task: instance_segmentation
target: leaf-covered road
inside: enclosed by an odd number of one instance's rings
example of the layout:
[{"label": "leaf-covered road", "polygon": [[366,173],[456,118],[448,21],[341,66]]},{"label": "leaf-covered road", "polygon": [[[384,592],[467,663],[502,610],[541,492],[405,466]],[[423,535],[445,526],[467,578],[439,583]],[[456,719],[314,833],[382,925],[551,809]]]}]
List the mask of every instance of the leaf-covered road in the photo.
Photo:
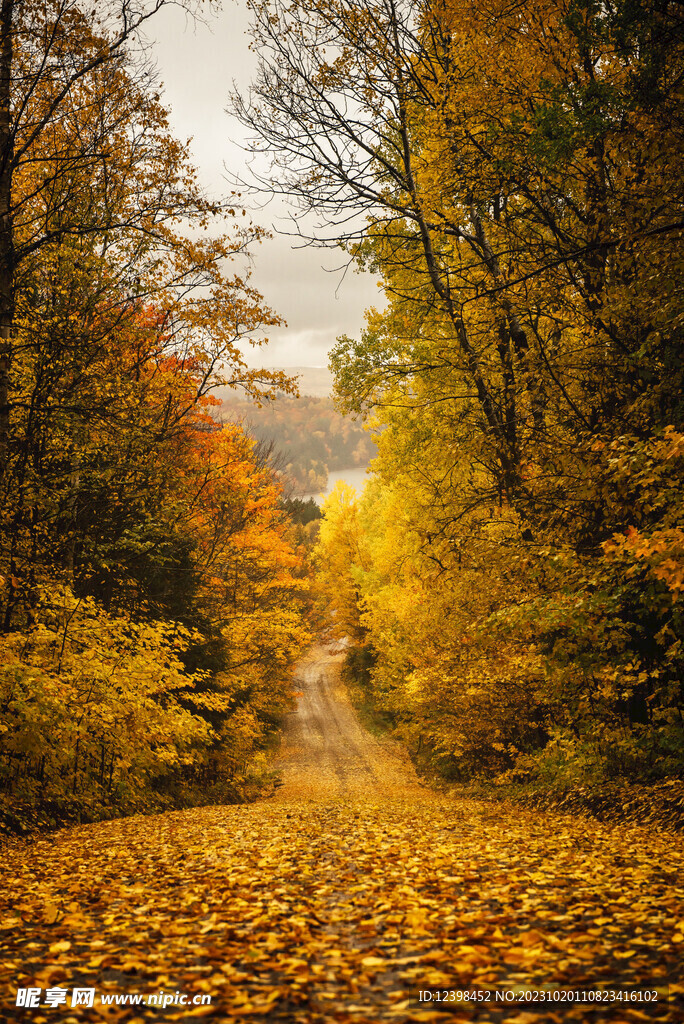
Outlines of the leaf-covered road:
[{"label": "leaf-covered road", "polygon": [[[682,843],[675,837],[636,827],[614,826],[436,797],[418,784],[402,752],[393,744],[375,740],[362,729],[337,687],[338,658],[319,652],[301,668],[301,714],[289,724],[281,753],[284,784],[275,799],[247,806],[205,808],[78,827],[28,843],[15,843],[5,852],[2,893],[2,1019],[60,1022],[91,1020],[138,1021],[177,1019],[370,1022],[445,1019],[409,999],[410,990],[432,988],[509,993],[508,1002],[471,1005],[451,1012],[450,1019],[505,1022],[682,1020],[672,997],[682,992]],[[512,1001],[515,991],[662,990],[669,982],[671,1002],[615,1001],[600,1008],[544,1003],[543,1009]],[[176,1008],[102,1006],[100,995],[160,992],[211,996],[211,1006]],[[47,991],[77,987],[96,990],[93,1008],[44,1005]],[[41,1004],[34,1008],[15,1007],[17,986],[39,988]]]}]

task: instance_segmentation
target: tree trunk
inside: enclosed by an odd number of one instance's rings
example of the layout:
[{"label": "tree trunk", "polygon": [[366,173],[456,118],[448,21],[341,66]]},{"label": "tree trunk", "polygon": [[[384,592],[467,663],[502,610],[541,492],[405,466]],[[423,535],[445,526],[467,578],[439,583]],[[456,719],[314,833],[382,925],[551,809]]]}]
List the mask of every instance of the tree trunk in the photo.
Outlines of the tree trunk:
[{"label": "tree trunk", "polygon": [[10,418],[10,378],[12,355],[12,332],[14,316],[14,240],[12,216],[12,180],[14,160],[14,137],[11,120],[11,85],[13,50],[13,28],[14,0],[2,0],[0,11],[0,480],[4,473],[8,461]]}]

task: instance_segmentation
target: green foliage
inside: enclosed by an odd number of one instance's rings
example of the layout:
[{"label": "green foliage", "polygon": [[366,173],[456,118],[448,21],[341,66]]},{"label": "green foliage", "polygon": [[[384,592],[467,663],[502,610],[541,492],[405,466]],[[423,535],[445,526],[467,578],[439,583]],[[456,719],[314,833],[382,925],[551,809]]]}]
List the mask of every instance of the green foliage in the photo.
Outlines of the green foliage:
[{"label": "green foliage", "polygon": [[319,506],[313,498],[309,498],[305,500],[297,498],[283,500],[283,507],[294,523],[304,526],[321,518],[322,514]]}]

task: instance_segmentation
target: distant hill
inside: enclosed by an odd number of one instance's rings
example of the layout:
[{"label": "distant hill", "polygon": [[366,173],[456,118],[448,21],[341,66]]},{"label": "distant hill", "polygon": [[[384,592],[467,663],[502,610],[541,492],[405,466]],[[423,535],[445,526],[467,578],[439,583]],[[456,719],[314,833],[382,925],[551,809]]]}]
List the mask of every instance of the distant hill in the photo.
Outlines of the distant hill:
[{"label": "distant hill", "polygon": [[[270,370],[282,370],[290,376],[298,378],[300,394],[304,396],[310,396],[318,398],[330,398],[332,394],[333,376],[327,367],[309,367],[305,366],[289,367],[277,367],[264,367]],[[216,389],[215,396],[221,400],[233,403],[236,399],[244,401],[244,393],[239,389],[223,388]]]},{"label": "distant hill", "polygon": [[321,397],[303,394],[300,398],[281,396],[264,404],[261,408],[248,404],[233,394],[224,399],[218,413],[221,418],[237,421],[260,442],[274,444],[274,466],[288,488],[295,494],[313,493],[325,489],[329,471],[364,468],[376,454],[376,447],[369,433],[364,430],[360,422],[341,414],[334,406],[328,394]]},{"label": "distant hill", "polygon": [[273,369],[282,369],[289,375],[299,377],[299,389],[302,396],[308,396],[324,398],[332,396],[333,377],[328,367],[276,367]]}]

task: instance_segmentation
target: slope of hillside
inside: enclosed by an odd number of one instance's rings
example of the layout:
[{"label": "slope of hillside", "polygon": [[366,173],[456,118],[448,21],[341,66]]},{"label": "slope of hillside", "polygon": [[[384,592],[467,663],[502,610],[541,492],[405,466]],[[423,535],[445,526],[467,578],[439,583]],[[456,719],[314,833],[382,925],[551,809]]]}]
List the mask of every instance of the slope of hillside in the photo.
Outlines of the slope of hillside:
[{"label": "slope of hillside", "polygon": [[222,418],[238,422],[260,442],[273,443],[273,463],[287,485],[296,494],[312,493],[325,488],[329,471],[366,467],[376,453],[375,443],[360,422],[338,412],[334,406],[331,397],[306,396],[298,398],[283,396],[258,408],[236,398],[225,398],[218,412]]}]

